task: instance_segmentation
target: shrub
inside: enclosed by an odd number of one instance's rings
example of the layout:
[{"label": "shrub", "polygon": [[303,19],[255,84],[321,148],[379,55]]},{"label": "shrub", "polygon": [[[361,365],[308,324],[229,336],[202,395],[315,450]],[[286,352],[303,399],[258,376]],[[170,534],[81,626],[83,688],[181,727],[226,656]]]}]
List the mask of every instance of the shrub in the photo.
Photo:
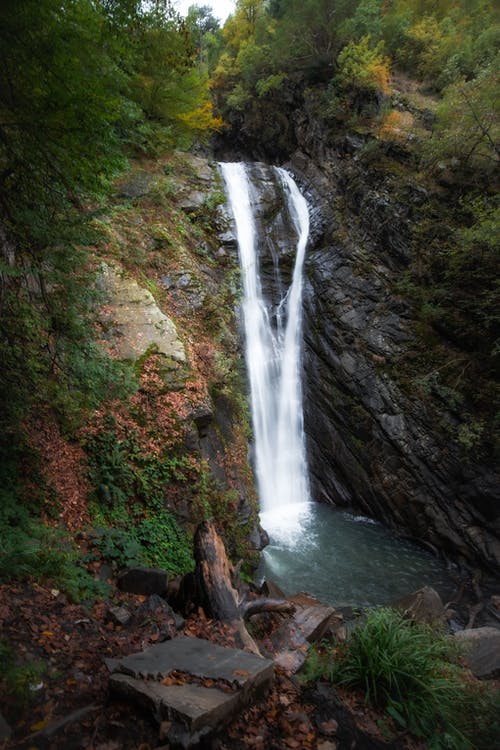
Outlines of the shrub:
[{"label": "shrub", "polygon": [[13,525],[14,513],[9,519],[4,512],[0,518],[0,581],[24,580],[28,581],[49,582],[64,591],[75,601],[91,600],[108,592],[106,584],[95,580],[84,567],[82,559],[73,543],[62,530],[45,527],[41,521],[30,516],[25,510],[21,508],[21,513],[16,516],[16,522],[20,525]]},{"label": "shrub", "polygon": [[46,489],[39,474],[33,457],[25,447],[19,445],[6,456],[0,450],[0,517],[0,581],[23,580],[27,581],[48,582],[65,591],[75,601],[91,599],[106,592],[106,586],[92,577],[84,567],[82,557],[64,530],[47,526],[37,517],[40,511],[35,484],[29,486],[29,494],[21,481],[23,469],[29,470],[29,476],[36,476],[38,480],[37,492],[43,497]]},{"label": "shrub", "polygon": [[[491,718],[498,703],[498,694],[487,695],[474,683],[465,679],[466,673],[456,662],[457,651],[452,639],[426,626],[406,620],[396,611],[382,608],[371,612],[364,623],[355,629],[346,644],[334,648],[330,646],[322,653],[314,652],[308,660],[305,672],[306,679],[325,677],[336,684],[350,688],[363,690],[366,702],[385,710],[399,726],[428,741],[430,748],[461,750],[476,747],[487,747],[487,741],[482,739],[491,729]],[[477,711],[481,705],[483,720]]]},{"label": "shrub", "polygon": [[166,453],[157,455],[141,447],[139,436],[133,431],[122,437],[118,436],[116,421],[109,415],[105,420],[104,429],[87,441],[86,447],[89,458],[91,483],[97,488],[96,501],[93,506],[95,529],[93,542],[104,557],[118,567],[136,564],[144,564],[162,567],[173,573],[185,573],[193,567],[190,542],[170,511],[165,506],[165,496],[168,485],[173,482],[187,482],[188,478],[185,473],[190,469],[187,459]]},{"label": "shrub", "polygon": [[15,703],[25,706],[33,695],[33,686],[37,685],[45,671],[45,666],[40,662],[30,661],[22,663],[17,663],[13,652],[10,647],[4,640],[0,640],[0,681],[6,693],[13,699]]}]

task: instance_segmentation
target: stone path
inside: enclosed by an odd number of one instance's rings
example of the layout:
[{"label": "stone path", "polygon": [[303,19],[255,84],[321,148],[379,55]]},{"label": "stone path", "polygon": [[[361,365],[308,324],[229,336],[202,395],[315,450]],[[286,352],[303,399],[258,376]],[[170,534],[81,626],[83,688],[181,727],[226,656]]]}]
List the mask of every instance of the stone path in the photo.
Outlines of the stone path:
[{"label": "stone path", "polygon": [[[233,718],[236,713],[253,699],[265,693],[272,685],[274,670],[273,662],[239,650],[222,647],[201,639],[179,636],[173,639],[154,646],[142,652],[120,659],[107,659],[106,663],[111,673],[110,686],[113,691],[136,702],[150,711],[159,723],[172,722],[165,736],[170,742],[184,748],[192,747],[211,734],[216,729]],[[173,673],[182,673],[187,681],[173,685],[168,678]],[[192,678],[200,678],[192,683]]]}]

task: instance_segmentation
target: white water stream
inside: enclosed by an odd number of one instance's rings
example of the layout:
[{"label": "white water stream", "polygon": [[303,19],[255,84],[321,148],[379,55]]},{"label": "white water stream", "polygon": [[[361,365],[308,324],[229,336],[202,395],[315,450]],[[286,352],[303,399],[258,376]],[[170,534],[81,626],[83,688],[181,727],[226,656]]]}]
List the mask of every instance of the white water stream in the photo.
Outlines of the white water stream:
[{"label": "white water stream", "polygon": [[286,198],[286,205],[282,209],[288,212],[295,230],[296,257],[291,285],[277,305],[273,309],[262,293],[254,213],[256,190],[243,163],[222,163],[221,168],[231,209],[235,222],[238,242],[244,292],[243,309],[246,344],[246,358],[250,385],[255,457],[255,467],[260,501],[262,525],[273,538],[292,544],[301,533],[302,525],[309,515],[310,503],[303,425],[301,375],[302,319],[302,271],[309,230],[309,214],[307,204],[291,176],[283,169],[273,168]]}]

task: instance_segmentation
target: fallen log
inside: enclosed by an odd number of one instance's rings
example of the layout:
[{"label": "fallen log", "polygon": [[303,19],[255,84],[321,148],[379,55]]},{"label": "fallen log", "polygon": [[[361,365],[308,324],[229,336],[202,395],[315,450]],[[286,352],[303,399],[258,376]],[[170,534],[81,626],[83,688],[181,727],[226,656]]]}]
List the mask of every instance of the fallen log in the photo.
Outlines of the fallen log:
[{"label": "fallen log", "polygon": [[195,604],[202,607],[207,616],[230,624],[240,637],[243,647],[260,656],[259,648],[246,629],[244,621],[249,619],[254,614],[261,612],[274,612],[289,613],[294,611],[294,605],[284,600],[262,599],[241,602],[238,590],[233,586],[235,572],[227,556],[223,541],[217,532],[213,522],[207,520],[198,525],[194,539],[194,557],[196,565],[189,587]]},{"label": "fallen log", "polygon": [[239,608],[243,618],[245,621],[254,615],[267,612],[286,614],[293,614],[296,609],[295,605],[291,602],[286,600],[280,600],[268,598],[260,598],[256,599],[240,603]]}]

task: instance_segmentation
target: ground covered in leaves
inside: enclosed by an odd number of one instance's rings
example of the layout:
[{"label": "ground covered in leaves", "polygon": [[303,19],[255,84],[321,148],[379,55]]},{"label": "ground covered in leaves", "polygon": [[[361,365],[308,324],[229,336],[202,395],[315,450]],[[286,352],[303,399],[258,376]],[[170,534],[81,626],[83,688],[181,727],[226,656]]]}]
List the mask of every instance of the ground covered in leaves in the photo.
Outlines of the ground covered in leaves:
[{"label": "ground covered in leaves", "polygon": [[[103,659],[136,652],[174,635],[176,631],[173,613],[161,608],[156,610],[145,597],[117,592],[112,605],[126,607],[133,615],[132,622],[125,627],[119,624],[110,611],[110,603],[102,601],[90,607],[72,604],[62,593],[36,585],[0,586],[0,615],[2,639],[8,643],[17,666],[24,665],[26,671],[2,675],[2,712],[13,731],[13,738],[1,745],[2,750],[46,748],[53,750],[151,750],[169,747],[164,741],[163,730],[148,715],[109,696],[108,689],[108,672]],[[243,750],[247,748],[285,750],[291,748],[329,750],[343,746],[336,743],[337,722],[321,713],[299,681],[277,668],[274,686],[270,694],[244,712],[210,744],[216,750]],[[185,621],[181,628],[185,635],[206,638],[221,645],[234,646],[236,637],[229,626],[206,619],[201,610]],[[380,737],[377,725],[357,699],[350,695],[351,710],[365,730]]]}]

